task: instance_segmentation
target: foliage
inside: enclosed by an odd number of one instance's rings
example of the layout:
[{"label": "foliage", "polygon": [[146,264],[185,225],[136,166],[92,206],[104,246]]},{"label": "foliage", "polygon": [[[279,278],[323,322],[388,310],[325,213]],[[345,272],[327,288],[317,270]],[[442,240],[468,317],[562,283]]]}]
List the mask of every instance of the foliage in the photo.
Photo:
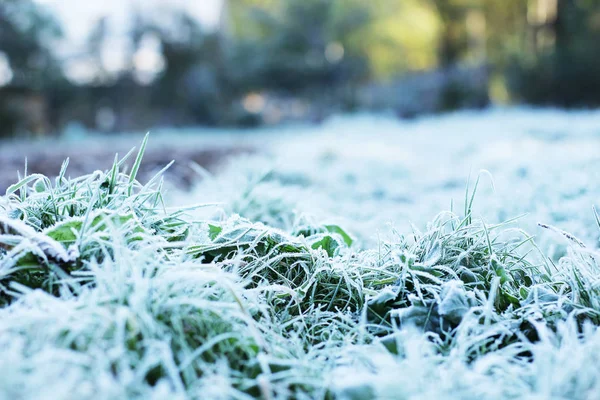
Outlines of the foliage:
[{"label": "foliage", "polygon": [[58,21],[46,10],[39,7],[31,0],[7,0],[0,3],[0,53],[6,56],[13,74],[13,83],[39,89],[47,86],[49,80],[55,79],[61,76],[58,62],[51,49],[53,42],[61,36],[62,32]]},{"label": "foliage", "polygon": [[[107,49],[114,34],[111,17],[101,18],[90,30],[88,39],[76,58],[62,56],[61,27],[45,6],[31,0],[7,0],[0,4],[0,64],[6,59],[13,78],[0,91],[0,136],[61,131],[70,122],[79,121],[89,128],[116,132],[168,125],[224,125],[247,126],[291,120],[320,121],[333,113],[364,108],[388,109],[401,115],[486,106],[488,88],[493,101],[576,107],[597,106],[599,89],[598,24],[600,9],[596,1],[552,0],[378,0],[367,2],[355,0],[234,0],[223,2],[223,14],[217,30],[206,29],[183,7],[132,9],[128,39],[130,45],[121,69],[108,68]],[[444,71],[473,68],[490,71],[480,78],[480,89],[471,91],[468,79],[449,79]],[[151,73],[140,66],[143,60],[150,62]],[[412,93],[421,86],[426,100]],[[76,79],[74,70],[91,76]],[[381,92],[368,90],[373,86],[386,88]],[[247,98],[259,100],[248,108]],[[153,43],[151,51],[143,45]],[[398,107],[408,101],[410,106]]]},{"label": "foliage", "polygon": [[562,0],[558,2],[558,15],[555,21],[543,31],[553,39],[555,45],[543,47],[537,57],[518,60],[510,71],[514,90],[521,99],[529,103],[567,107],[586,107],[600,104],[600,99],[597,95],[600,89],[600,77],[596,72],[600,66],[599,45],[595,38],[600,34],[600,27],[597,22],[600,17],[600,6],[595,2],[573,2]]}]

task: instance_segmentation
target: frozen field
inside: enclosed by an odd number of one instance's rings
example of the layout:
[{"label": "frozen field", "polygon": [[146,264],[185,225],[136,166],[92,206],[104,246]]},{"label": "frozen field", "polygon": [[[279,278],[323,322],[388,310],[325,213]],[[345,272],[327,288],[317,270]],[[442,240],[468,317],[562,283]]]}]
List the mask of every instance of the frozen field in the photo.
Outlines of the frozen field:
[{"label": "frozen field", "polygon": [[[224,204],[225,214],[236,212],[251,219],[288,229],[297,213],[308,213],[320,220],[337,221],[367,244],[372,244],[392,226],[402,232],[411,231],[411,223],[421,230],[442,210],[463,211],[468,177],[472,188],[478,177],[480,181],[474,203],[474,215],[492,223],[520,217],[515,224],[536,237],[540,245],[556,244],[562,238],[539,227],[537,223],[551,224],[571,233],[593,247],[597,247],[599,235],[591,206],[600,204],[600,112],[568,112],[548,110],[496,110],[479,113],[462,113],[407,122],[367,115],[334,119],[319,127],[260,133],[242,138],[244,146],[261,148],[267,155],[247,156],[234,159],[211,179],[202,180],[191,194],[173,200],[183,202],[219,202]],[[237,141],[236,137],[227,136],[226,141]]]},{"label": "frozen field", "polygon": [[[318,127],[293,127],[240,132],[220,130],[154,132],[147,147],[140,136],[75,138],[29,145],[5,142],[0,152],[6,160],[26,153],[31,160],[54,154],[50,144],[80,158],[72,172],[66,165],[47,176],[31,174],[9,187],[0,199],[0,399],[446,399],[600,399],[600,218],[594,209],[600,206],[600,113],[515,109],[456,114],[409,121],[367,115],[335,118]],[[141,142],[141,150],[123,161],[91,158],[100,150],[119,151]],[[151,177],[168,158],[176,158],[173,175]],[[221,155],[204,169],[196,164],[198,151]]]}]

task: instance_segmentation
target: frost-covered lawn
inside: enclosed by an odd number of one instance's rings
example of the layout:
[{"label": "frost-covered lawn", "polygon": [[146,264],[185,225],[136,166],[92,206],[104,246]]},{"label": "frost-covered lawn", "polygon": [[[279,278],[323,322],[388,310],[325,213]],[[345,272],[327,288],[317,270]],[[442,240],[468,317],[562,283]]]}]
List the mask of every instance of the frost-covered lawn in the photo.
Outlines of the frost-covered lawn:
[{"label": "frost-covered lawn", "polygon": [[262,150],[256,154],[235,156],[213,173],[194,166],[199,179],[188,192],[172,188],[160,178],[135,180],[144,152],[135,153],[87,176],[70,176],[66,164],[57,178],[32,175],[11,186],[0,202],[0,399],[224,398],[459,399],[529,398],[600,399],[600,285],[599,218],[592,206],[600,206],[600,112],[497,110],[480,113],[463,113],[408,122],[373,116],[339,117],[319,127],[260,130],[252,133],[210,131],[201,136],[170,132],[151,137],[149,146],[175,142],[182,146],[241,146]]},{"label": "frost-covered lawn", "polygon": [[469,177],[471,186],[481,177],[472,213],[490,223],[520,217],[516,225],[537,237],[540,245],[561,245],[556,235],[538,227],[538,223],[552,224],[575,235],[593,247],[598,245],[599,232],[595,224],[592,205],[600,206],[600,112],[572,112],[524,109],[469,112],[405,122],[383,117],[359,116],[333,119],[321,127],[266,131],[244,138],[244,146],[261,146],[270,156],[239,157],[213,179],[204,179],[191,196],[173,200],[184,203],[190,200],[224,203],[226,213],[232,212],[282,228],[292,227],[296,213],[310,213],[319,219],[341,223],[364,243],[374,246],[379,236],[388,233],[390,224],[401,232],[409,232],[413,223],[421,231],[442,210],[462,211]]}]

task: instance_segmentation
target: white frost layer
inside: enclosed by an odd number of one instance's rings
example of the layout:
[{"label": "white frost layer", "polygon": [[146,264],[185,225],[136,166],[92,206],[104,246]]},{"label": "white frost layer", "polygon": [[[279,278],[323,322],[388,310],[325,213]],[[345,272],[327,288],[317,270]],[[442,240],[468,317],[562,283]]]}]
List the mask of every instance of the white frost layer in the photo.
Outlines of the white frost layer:
[{"label": "white frost layer", "polygon": [[[336,220],[367,244],[375,243],[378,234],[387,232],[389,222],[402,232],[409,232],[411,223],[422,229],[438,212],[452,208],[456,211],[463,211],[467,181],[471,175],[471,191],[477,176],[481,177],[472,213],[492,223],[526,214],[516,224],[538,238],[538,243],[548,252],[563,239],[558,235],[537,226],[538,222],[554,225],[578,237],[591,246],[598,246],[598,231],[592,209],[600,197],[600,112],[521,109],[493,109],[482,112],[463,112],[403,122],[387,116],[362,115],[335,117],[321,126],[275,130],[258,130],[242,140],[263,150],[267,155],[238,157],[212,179],[206,179],[199,183],[191,198],[193,202],[212,201],[222,203],[227,213],[232,211],[273,224],[286,226],[293,223],[295,212],[312,214],[319,219]],[[223,141],[231,141],[231,135],[224,132]],[[190,195],[178,201],[190,202]]]}]

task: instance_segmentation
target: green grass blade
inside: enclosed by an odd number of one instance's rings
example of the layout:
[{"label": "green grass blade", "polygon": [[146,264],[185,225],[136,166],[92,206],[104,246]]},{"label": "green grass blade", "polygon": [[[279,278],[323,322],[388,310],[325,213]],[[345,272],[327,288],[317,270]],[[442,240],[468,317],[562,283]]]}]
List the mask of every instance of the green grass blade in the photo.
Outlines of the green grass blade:
[{"label": "green grass blade", "polygon": [[132,168],[129,179],[128,191],[128,195],[131,195],[136,177],[140,167],[149,137],[149,131],[145,136],[143,140],[138,153],[135,161]]}]

